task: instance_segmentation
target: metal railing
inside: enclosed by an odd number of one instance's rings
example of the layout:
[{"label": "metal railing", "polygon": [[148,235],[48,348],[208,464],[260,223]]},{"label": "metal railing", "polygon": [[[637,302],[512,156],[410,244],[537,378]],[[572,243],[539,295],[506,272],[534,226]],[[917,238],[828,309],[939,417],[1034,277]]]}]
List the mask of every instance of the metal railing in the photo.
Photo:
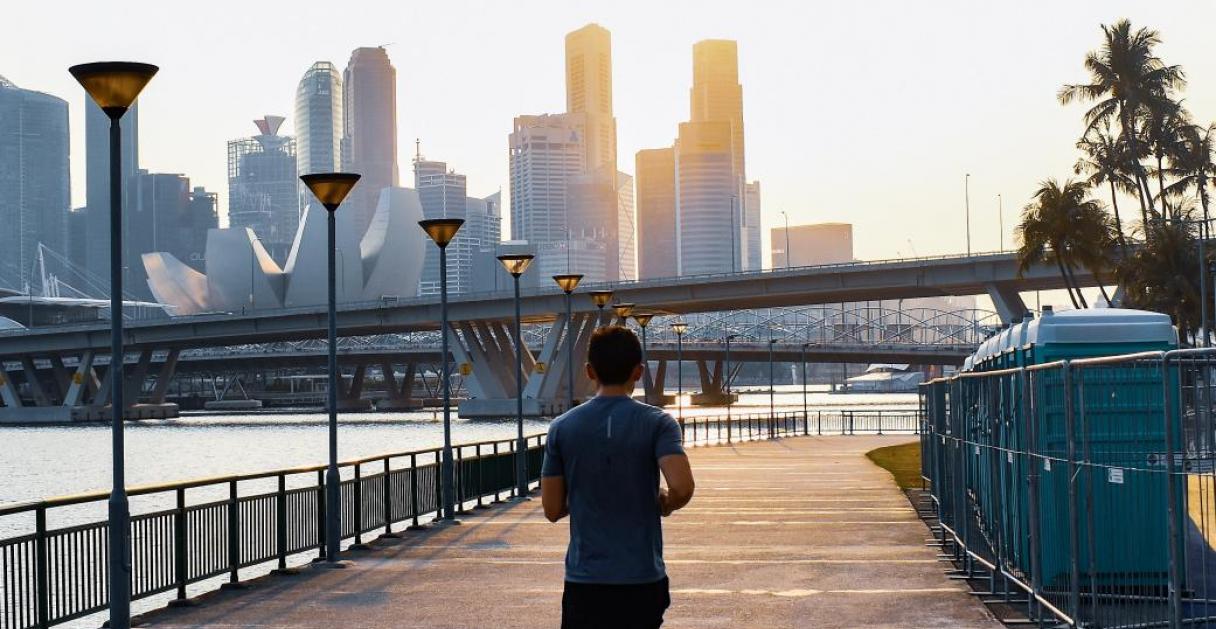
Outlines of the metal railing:
[{"label": "metal railing", "polygon": [[921,385],[922,469],[938,525],[934,532],[945,555],[955,560],[959,575],[987,581],[986,595],[1025,607],[1032,622],[1083,627],[1155,627],[1216,626],[1216,458],[1213,407],[1216,349],[1154,352],[1074,360],[964,374]]},{"label": "metal railing", "polygon": [[794,436],[878,434],[918,434],[921,426],[917,411],[900,409],[886,410],[869,410],[798,411],[771,413],[746,413],[742,414],[686,417],[680,422],[684,443],[691,446],[723,444]]},{"label": "metal railing", "polygon": [[[320,465],[130,488],[129,493],[152,507],[131,517],[131,592],[134,600],[170,593],[186,600],[188,585],[216,578],[238,584],[243,568],[273,563],[278,570],[286,570],[291,556],[313,552],[324,559],[325,521],[324,465]],[[103,505],[109,492],[96,492],[0,506],[0,518],[9,528],[24,527],[27,532],[0,540],[0,629],[21,629],[55,625],[102,611],[108,606],[107,521],[74,517],[70,509]],[[374,530],[393,535],[393,524],[407,522],[416,527],[422,516],[437,512],[440,504],[439,448],[364,458],[341,463],[342,538],[359,545]],[[454,448],[457,497],[461,509],[511,495],[515,486],[515,439],[464,444]],[[526,438],[528,481],[538,481],[543,454],[544,434]]]}]

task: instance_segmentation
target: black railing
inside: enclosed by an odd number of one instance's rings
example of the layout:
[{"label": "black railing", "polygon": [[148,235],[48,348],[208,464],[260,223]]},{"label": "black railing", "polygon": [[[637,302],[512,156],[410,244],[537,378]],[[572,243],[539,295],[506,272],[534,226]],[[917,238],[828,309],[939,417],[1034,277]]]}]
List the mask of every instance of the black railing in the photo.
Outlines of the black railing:
[{"label": "black railing", "polygon": [[[324,558],[324,466],[313,466],[132,488],[128,492],[154,505],[149,511],[131,516],[131,597],[137,600],[171,592],[185,600],[188,585],[226,576],[230,583],[240,582],[240,569],[274,562],[279,570],[287,569],[289,556],[314,552]],[[47,627],[100,612],[108,606],[107,522],[103,519],[56,526],[48,524],[74,508],[100,507],[109,497],[106,491],[0,506],[0,519],[24,519],[29,532],[0,540],[0,629]],[[341,463],[342,537],[360,545],[373,530],[392,534],[394,524],[406,522],[418,526],[420,517],[437,512],[440,504],[439,448],[371,457]],[[461,445],[455,448],[457,501],[461,508],[510,495],[515,487],[515,439]],[[527,437],[527,480],[537,482],[543,455],[543,434]]]},{"label": "black railing", "polygon": [[917,410],[902,409],[880,410],[862,410],[792,411],[772,414],[764,413],[684,417],[681,424],[684,441],[687,445],[711,445],[792,436],[878,434],[919,434],[920,427]]}]

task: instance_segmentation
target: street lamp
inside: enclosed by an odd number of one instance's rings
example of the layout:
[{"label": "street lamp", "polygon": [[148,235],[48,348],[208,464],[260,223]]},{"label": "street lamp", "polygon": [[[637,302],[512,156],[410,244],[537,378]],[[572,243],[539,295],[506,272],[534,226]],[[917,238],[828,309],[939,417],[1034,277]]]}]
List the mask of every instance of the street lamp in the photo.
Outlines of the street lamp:
[{"label": "street lamp", "polygon": [[970,173],[965,173],[965,216],[966,238],[967,255],[971,256],[970,214],[969,201],[969,181]]},{"label": "street lamp", "polygon": [[535,257],[530,254],[505,254],[497,257],[504,268],[514,279],[514,305],[515,315],[514,338],[516,359],[517,427],[516,470],[516,490],[518,499],[525,499],[528,492],[528,486],[526,460],[526,443],[523,430],[523,347],[521,335],[520,294],[520,277],[527,269]]},{"label": "street lamp", "polygon": [[336,351],[336,284],[335,279],[336,257],[336,239],[335,212],[359,179],[361,175],[350,173],[319,173],[304,175],[300,178],[327,211],[327,226],[328,244],[327,248],[328,330],[328,389],[329,459],[325,482],[325,510],[326,560],[332,564],[338,561],[341,535],[340,524],[341,505],[340,498],[340,478],[337,463],[337,397],[338,381]]},{"label": "street lamp", "polygon": [[602,312],[606,305],[611,302],[613,295],[613,290],[595,290],[588,293],[596,307]]},{"label": "street lamp", "polygon": [[770,337],[768,345],[769,378],[770,409],[770,439],[775,437],[774,427],[775,415],[775,385],[774,362],[774,348],[777,340]]},{"label": "street lamp", "polygon": [[72,66],[69,71],[109,119],[110,231],[111,388],[112,438],[112,491],[108,502],[110,626],[114,629],[127,629],[130,624],[130,593],[131,571],[129,503],[125,488],[123,369],[122,233],[122,172],[120,120],[158,70],[157,66],[130,62],[100,62]]},{"label": "street lamp", "polygon": [[628,318],[632,313],[635,305],[632,303],[617,303],[612,306],[615,313],[620,320],[622,325],[626,324]]},{"label": "street lamp", "polygon": [[725,380],[726,392],[727,422],[727,443],[730,444],[732,440],[732,407],[730,349],[730,341],[739,336],[736,334],[725,334],[725,372],[724,376]]},{"label": "street lamp", "polygon": [[[631,315],[641,328],[642,336],[643,389],[643,398],[648,401],[650,389],[650,378],[647,351],[647,327],[649,323],[655,316],[653,313],[636,313]],[[660,400],[659,405],[662,406],[662,392],[660,392]]]},{"label": "street lamp", "polygon": [[451,404],[449,347],[448,332],[448,295],[446,249],[464,223],[464,219],[454,218],[439,218],[419,221],[419,225],[439,248],[440,258],[441,328],[441,353],[443,388],[443,430],[444,440],[441,465],[441,485],[443,518],[451,523],[455,521],[454,465],[451,441],[451,422],[450,418]]},{"label": "street lamp", "polygon": [[781,210],[784,220],[785,251],[786,263],[786,267],[787,269],[791,268],[791,254],[790,247],[789,226],[788,215],[785,210]]},{"label": "street lamp", "polygon": [[574,408],[574,390],[575,386],[574,363],[574,340],[575,328],[572,316],[572,294],[584,276],[580,274],[559,274],[552,277],[565,294],[565,300],[567,323],[567,355],[568,403],[567,410]]},{"label": "street lamp", "polygon": [[682,338],[687,329],[687,323],[682,320],[671,323],[671,328],[677,336],[677,388],[678,386],[677,401],[678,405],[677,418],[682,425]]}]

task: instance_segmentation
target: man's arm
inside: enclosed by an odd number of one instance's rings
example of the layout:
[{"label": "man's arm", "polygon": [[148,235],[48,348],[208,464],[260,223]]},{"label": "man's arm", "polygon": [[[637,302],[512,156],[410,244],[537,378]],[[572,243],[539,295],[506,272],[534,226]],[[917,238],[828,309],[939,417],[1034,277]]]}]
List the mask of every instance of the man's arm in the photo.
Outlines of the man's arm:
[{"label": "man's arm", "polygon": [[551,522],[555,523],[569,514],[564,476],[547,476],[541,478],[542,504],[546,518]]},{"label": "man's arm", "polygon": [[667,485],[667,491],[661,491],[659,497],[661,512],[664,517],[688,504],[692,497],[695,489],[695,484],[688,457],[684,454],[672,454],[660,458],[658,462],[659,466]]}]

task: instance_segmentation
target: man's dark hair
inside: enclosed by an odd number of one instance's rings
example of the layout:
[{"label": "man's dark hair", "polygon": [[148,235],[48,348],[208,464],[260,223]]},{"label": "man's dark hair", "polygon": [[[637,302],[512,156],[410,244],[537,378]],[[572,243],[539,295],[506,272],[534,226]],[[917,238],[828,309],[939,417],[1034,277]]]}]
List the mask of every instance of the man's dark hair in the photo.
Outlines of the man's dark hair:
[{"label": "man's dark hair", "polygon": [[596,329],[589,342],[588,359],[600,383],[607,385],[620,385],[625,384],[632,372],[642,361],[642,348],[637,336],[627,328],[616,324]]}]

